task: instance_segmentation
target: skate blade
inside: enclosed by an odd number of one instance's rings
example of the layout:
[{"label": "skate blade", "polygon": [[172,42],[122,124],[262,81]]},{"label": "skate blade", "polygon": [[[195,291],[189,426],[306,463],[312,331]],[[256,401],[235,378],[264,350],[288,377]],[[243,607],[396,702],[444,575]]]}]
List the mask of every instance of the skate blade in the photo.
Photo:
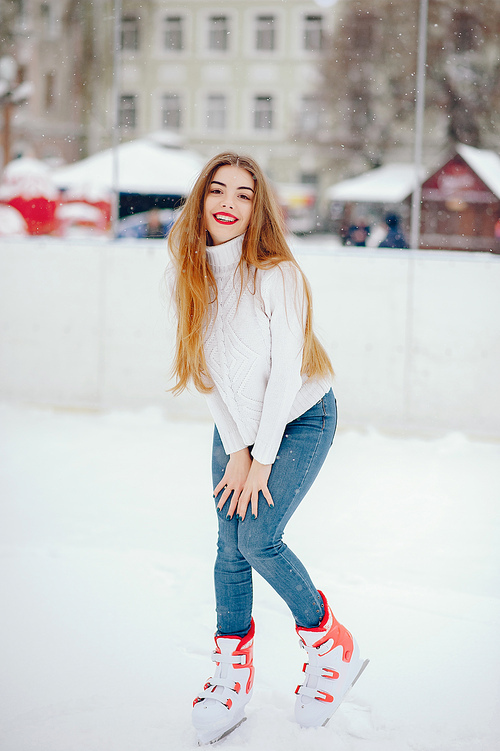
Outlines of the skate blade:
[{"label": "skate blade", "polygon": [[211,745],[216,743],[224,739],[241,725],[248,718],[245,716],[230,728],[226,730],[219,735],[212,739],[204,741],[198,740],[198,746]]},{"label": "skate blade", "polygon": [[368,665],[370,661],[369,659],[365,659],[362,664],[356,675],[348,687],[344,694],[342,698],[337,705],[332,713],[324,722],[322,726],[326,726],[329,721],[335,713],[350,691],[355,684],[358,680]]},{"label": "skate blade", "polygon": [[349,688],[349,690],[353,687],[364,671],[368,665],[370,661],[369,659],[365,659],[362,664],[361,667],[356,676],[352,682]]}]

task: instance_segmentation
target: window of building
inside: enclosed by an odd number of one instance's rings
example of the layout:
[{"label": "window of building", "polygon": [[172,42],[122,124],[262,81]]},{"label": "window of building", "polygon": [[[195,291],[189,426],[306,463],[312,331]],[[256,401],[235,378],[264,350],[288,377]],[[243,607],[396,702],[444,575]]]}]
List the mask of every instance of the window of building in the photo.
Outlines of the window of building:
[{"label": "window of building", "polygon": [[18,67],[18,83],[22,83],[27,80],[28,66],[23,64],[19,64]]},{"label": "window of building", "polygon": [[122,18],[121,31],[121,49],[128,51],[135,51],[139,49],[139,19],[135,16],[125,16]]},{"label": "window of building", "polygon": [[300,183],[310,185],[318,185],[319,179],[317,173],[309,172],[302,172],[300,176]]},{"label": "window of building", "polygon": [[180,16],[166,16],[164,24],[164,45],[165,49],[175,51],[180,51],[184,49],[184,32],[183,27],[184,19]]},{"label": "window of building", "polygon": [[55,86],[56,76],[55,71],[51,71],[46,73],[44,78],[45,90],[45,108],[47,111],[52,109],[54,105],[55,101]]},{"label": "window of building", "polygon": [[319,51],[323,49],[324,43],[323,16],[319,15],[306,15],[304,18],[304,32],[303,37],[304,45],[304,49],[308,51]]},{"label": "window of building", "polygon": [[466,52],[477,48],[481,40],[481,36],[477,21],[474,16],[467,12],[459,12],[457,11],[453,18],[453,38],[456,52]]},{"label": "window of building", "polygon": [[260,130],[269,130],[273,128],[274,113],[273,110],[273,100],[271,96],[256,96],[254,99],[254,128]]},{"label": "window of building", "polygon": [[370,98],[369,93],[362,89],[357,90],[353,87],[350,105],[350,112],[351,134],[355,136],[362,136],[366,127],[368,126],[371,120],[370,105]]},{"label": "window of building", "polygon": [[56,33],[56,18],[53,7],[50,2],[42,2],[40,6],[40,10],[41,26],[43,34],[48,37],[54,37]]},{"label": "window of building", "polygon": [[210,50],[223,51],[227,51],[229,47],[229,20],[227,16],[210,16],[209,21],[208,46]]},{"label": "window of building", "polygon": [[214,94],[207,97],[206,123],[208,131],[223,131],[226,127],[226,114],[227,110],[226,95]]},{"label": "window of building", "polygon": [[270,15],[258,15],[256,21],[256,49],[263,51],[272,51],[276,49],[276,20],[274,16]]},{"label": "window of building", "polygon": [[171,93],[163,95],[162,99],[162,123],[163,127],[174,130],[179,130],[182,125],[182,109],[180,96],[176,93]]},{"label": "window of building", "polygon": [[365,11],[359,11],[355,16],[349,35],[351,39],[352,48],[356,51],[357,57],[368,59],[373,55],[376,37],[375,33],[377,20],[375,16]]},{"label": "window of building", "polygon": [[42,25],[46,28],[50,26],[52,14],[50,4],[47,2],[42,2],[40,6],[40,14]]},{"label": "window of building", "polygon": [[119,126],[125,128],[133,129],[136,128],[137,122],[137,99],[136,95],[122,95],[120,98],[119,121]]},{"label": "window of building", "polygon": [[18,20],[22,22],[26,18],[27,12],[26,4],[26,0],[14,0],[14,7],[15,5],[14,11],[16,16]]}]

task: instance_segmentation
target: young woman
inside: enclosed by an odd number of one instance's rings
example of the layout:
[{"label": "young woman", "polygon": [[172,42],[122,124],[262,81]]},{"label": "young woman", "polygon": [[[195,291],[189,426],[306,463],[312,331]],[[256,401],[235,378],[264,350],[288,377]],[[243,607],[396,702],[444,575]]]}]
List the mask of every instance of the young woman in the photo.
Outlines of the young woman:
[{"label": "young woman", "polygon": [[228,734],[245,719],[244,709],[251,697],[254,677],[253,657],[252,568],[262,575],[290,607],[302,645],[309,655],[303,683],[297,690],[295,713],[300,726],[324,726],[364,667],[354,638],[334,617],[323,593],[317,590],[303,565],[282,540],[284,528],[316,477],[332,443],[336,426],[336,403],[331,388],[333,371],[329,358],[313,333],[310,288],[286,243],[281,212],[260,168],[252,159],[230,153],[216,156],[205,166],[168,238],[172,262],[168,272],[177,315],[174,394],[192,382],[198,391],[205,393],[215,423],[212,460],[213,484],[219,531],[214,575],[217,617],[215,671],[193,704],[193,720],[200,744],[213,742]]}]

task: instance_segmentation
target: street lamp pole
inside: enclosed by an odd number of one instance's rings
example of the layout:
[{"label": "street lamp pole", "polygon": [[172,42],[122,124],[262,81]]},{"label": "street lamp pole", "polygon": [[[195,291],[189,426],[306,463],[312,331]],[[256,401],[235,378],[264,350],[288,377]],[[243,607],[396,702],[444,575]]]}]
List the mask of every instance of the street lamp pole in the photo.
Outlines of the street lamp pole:
[{"label": "street lamp pole", "polygon": [[418,38],[418,47],[415,104],[416,104],[415,121],[414,155],[415,185],[412,197],[411,218],[411,248],[418,249],[420,245],[421,199],[422,160],[423,146],[423,128],[424,122],[425,100],[426,63],[427,47],[428,5],[428,0],[420,0],[420,12]]},{"label": "street lamp pole", "polygon": [[407,266],[407,292],[405,326],[404,383],[404,396],[405,414],[407,422],[411,419],[412,395],[412,379],[414,339],[414,313],[415,255],[413,251],[419,249],[420,243],[422,161],[423,143],[423,133],[425,102],[426,59],[427,47],[428,0],[420,0],[420,12],[418,38],[417,74],[416,79],[414,158],[415,184],[412,196],[411,219],[411,227],[410,250]]},{"label": "street lamp pole", "polygon": [[118,232],[120,205],[119,170],[119,154],[118,150],[119,144],[120,115],[121,73],[121,30],[122,8],[122,0],[114,0],[113,51],[113,74],[112,97],[112,150],[113,156],[112,179],[112,228],[113,236],[116,237]]},{"label": "street lamp pole", "polygon": [[2,140],[3,162],[4,166],[9,162],[11,149],[11,123],[12,103],[11,99],[6,97],[3,103],[3,136]]}]

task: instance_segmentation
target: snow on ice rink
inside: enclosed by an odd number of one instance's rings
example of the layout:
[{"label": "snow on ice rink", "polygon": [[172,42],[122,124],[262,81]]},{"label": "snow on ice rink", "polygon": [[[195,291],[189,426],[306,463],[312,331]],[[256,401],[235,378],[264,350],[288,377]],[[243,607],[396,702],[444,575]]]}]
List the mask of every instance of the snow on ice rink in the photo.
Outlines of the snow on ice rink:
[{"label": "snow on ice rink", "polygon": [[[159,410],[100,413],[44,410],[5,404],[0,410],[2,515],[0,530],[2,616],[0,620],[1,670],[0,751],[182,751],[196,747],[190,717],[191,700],[210,674],[214,613],[212,578],[216,528],[211,495],[210,466],[211,425],[207,422],[168,422]],[[370,666],[326,728],[301,731],[293,721],[294,690],[300,676],[303,658],[288,610],[265,582],[255,577],[256,687],[245,724],[220,745],[226,751],[493,751],[500,748],[499,706],[499,547],[500,443],[472,441],[460,433],[428,439],[340,429],[321,476],[287,528],[286,540],[307,565],[317,586],[327,592],[337,615],[356,635]]]}]

